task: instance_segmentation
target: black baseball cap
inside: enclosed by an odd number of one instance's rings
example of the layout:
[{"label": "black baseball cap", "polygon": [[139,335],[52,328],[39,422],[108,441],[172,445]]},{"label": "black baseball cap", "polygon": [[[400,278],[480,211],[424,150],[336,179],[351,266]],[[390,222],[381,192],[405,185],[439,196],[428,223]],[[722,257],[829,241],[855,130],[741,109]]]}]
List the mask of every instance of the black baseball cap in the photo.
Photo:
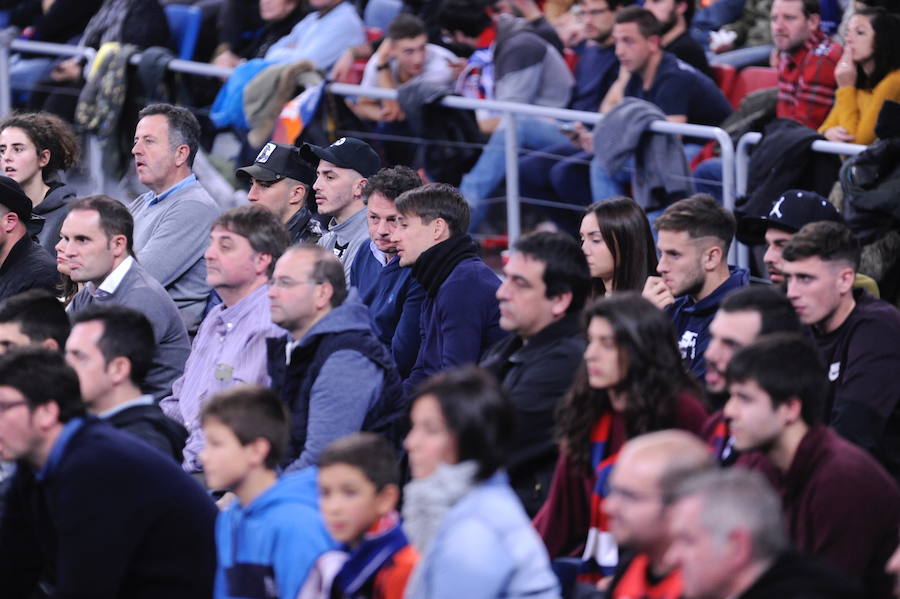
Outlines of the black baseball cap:
[{"label": "black baseball cap", "polygon": [[342,168],[348,168],[356,171],[364,177],[368,178],[375,174],[381,167],[381,159],[371,146],[362,140],[351,137],[342,137],[329,146],[324,147],[308,144],[304,144],[301,149],[301,157],[313,164],[318,164],[319,160],[324,160]]},{"label": "black baseball cap", "polygon": [[247,178],[251,177],[260,181],[273,182],[286,178],[290,178],[310,186],[315,183],[316,173],[312,165],[302,158],[298,147],[268,141],[258,154],[253,165],[236,169],[236,176]]},{"label": "black baseball cap", "polygon": [[22,223],[26,223],[30,220],[33,206],[32,202],[28,196],[23,192],[19,184],[14,180],[5,176],[0,176],[0,204],[6,206],[9,210],[17,215]]},{"label": "black baseball cap", "polygon": [[795,233],[805,225],[813,222],[826,221],[843,222],[843,218],[834,206],[824,197],[814,192],[801,190],[789,190],[773,202],[767,215],[756,217],[747,216],[740,219],[737,228],[737,240],[746,245],[761,245],[765,243],[765,233],[770,226],[791,233]]}]

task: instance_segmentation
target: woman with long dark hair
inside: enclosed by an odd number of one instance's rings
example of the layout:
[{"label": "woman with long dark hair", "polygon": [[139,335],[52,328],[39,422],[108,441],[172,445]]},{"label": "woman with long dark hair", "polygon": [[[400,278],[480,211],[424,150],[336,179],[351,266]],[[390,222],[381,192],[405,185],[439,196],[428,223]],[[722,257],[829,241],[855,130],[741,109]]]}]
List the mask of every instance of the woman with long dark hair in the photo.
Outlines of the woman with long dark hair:
[{"label": "woman with long dark hair", "polygon": [[584,364],[569,395],[561,402],[557,415],[561,449],[548,499],[534,521],[552,556],[581,555],[608,573],[615,564],[614,542],[606,529],[602,506],[606,491],[605,483],[620,449],[626,440],[648,432],[676,428],[699,434],[706,418],[706,410],[700,399],[700,390],[685,368],[676,343],[670,319],[637,292],[622,292],[598,300],[586,309],[587,341]]},{"label": "woman with long dark hair", "polygon": [[875,140],[875,125],[885,100],[900,101],[900,17],[881,8],[865,8],[856,12],[850,19],[843,55],[835,68],[835,78],[838,85],[833,108],[819,130],[828,140],[868,145]]},{"label": "woman with long dark hair", "polygon": [[409,580],[405,594],[405,599],[495,599],[504,598],[555,599],[559,597],[558,582],[550,566],[546,551],[528,519],[502,468],[512,440],[512,427],[515,416],[511,403],[501,392],[495,380],[483,370],[469,367],[436,375],[416,391],[411,410],[412,428],[405,441],[413,480],[406,486],[403,510],[404,528],[409,539],[422,556]]},{"label": "woman with long dark hair", "polygon": [[633,199],[622,196],[615,196],[590,205],[584,212],[580,229],[582,249],[587,259],[593,281],[593,296],[598,297],[616,291],[632,290],[641,291],[648,276],[656,274],[656,250],[647,217],[643,210]]}]

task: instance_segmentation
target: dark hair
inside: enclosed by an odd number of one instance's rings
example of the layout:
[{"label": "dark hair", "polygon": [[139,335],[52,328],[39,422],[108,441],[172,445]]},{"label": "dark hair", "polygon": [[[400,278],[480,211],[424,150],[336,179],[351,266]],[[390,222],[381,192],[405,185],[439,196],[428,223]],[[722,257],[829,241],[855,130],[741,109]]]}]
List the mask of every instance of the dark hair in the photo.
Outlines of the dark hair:
[{"label": "dark hair", "polygon": [[157,344],[151,323],[145,315],[133,309],[119,305],[99,305],[95,304],[75,313],[72,320],[73,326],[82,323],[97,321],[103,324],[103,332],[98,341],[98,347],[104,358],[106,364],[118,357],[126,357],[131,365],[130,379],[136,386],[142,386],[151,367],[157,350]]},{"label": "dark hair", "polygon": [[27,336],[32,344],[39,344],[48,339],[53,339],[62,352],[70,331],[69,318],[62,303],[49,291],[34,288],[10,297],[0,303],[0,324],[12,323],[17,324],[22,333]]},{"label": "dark hair", "polygon": [[736,352],[726,368],[726,380],[728,385],[750,381],[754,382],[770,396],[773,409],[793,398],[798,398],[802,403],[802,419],[810,426],[823,420],[824,401],[828,385],[823,364],[815,347],[800,333],[776,333],[766,336]]},{"label": "dark hair", "polygon": [[[620,8],[634,4],[634,0],[602,0],[607,3],[607,8],[611,11],[615,11]],[[576,4],[581,4],[586,0],[577,0]]]},{"label": "dark hair", "polygon": [[134,222],[130,211],[120,202],[105,195],[93,195],[78,199],[70,204],[70,212],[79,210],[86,211],[95,211],[99,214],[100,226],[109,240],[116,235],[124,235],[126,239],[127,254],[134,255],[133,246],[133,238]]},{"label": "dark hair", "polygon": [[801,324],[791,303],[782,292],[771,286],[753,285],[736,290],[729,294],[720,305],[720,311],[729,313],[744,312],[754,312],[760,315],[761,323],[757,337],[777,332],[802,332]]},{"label": "dark hair", "polygon": [[404,192],[420,187],[423,183],[418,173],[408,166],[399,165],[394,167],[380,169],[376,174],[366,180],[361,194],[366,204],[371,194],[377,192],[394,202]]},{"label": "dark hair", "polygon": [[522,237],[513,245],[513,250],[545,264],[542,279],[546,288],[545,297],[550,298],[567,293],[572,293],[572,299],[566,311],[567,314],[578,312],[583,308],[590,288],[591,280],[589,269],[584,255],[576,242],[568,234],[549,232],[537,232]]},{"label": "dark hair", "polygon": [[704,237],[713,237],[721,241],[721,245],[724,255],[728,252],[736,227],[736,222],[732,213],[724,208],[718,201],[708,194],[699,193],[687,198],[683,199],[671,204],[655,222],[656,231],[664,231],[687,232],[692,240]]},{"label": "dark hair", "polygon": [[210,228],[221,227],[247,239],[252,249],[256,252],[271,255],[271,260],[267,274],[271,276],[276,262],[290,244],[290,239],[286,228],[271,211],[260,205],[246,205],[233,208],[219,215]]},{"label": "dark hair", "polygon": [[478,463],[477,480],[485,480],[504,465],[512,440],[515,414],[511,404],[494,378],[485,371],[474,366],[467,366],[439,373],[427,380],[415,390],[412,403],[427,395],[435,397],[439,403],[443,417],[457,442],[459,462],[473,460]]},{"label": "dark hair", "polygon": [[[656,249],[648,220],[644,211],[633,199],[623,196],[614,196],[595,203],[586,208],[582,218],[592,213],[596,217],[602,237],[614,260],[613,288],[617,291],[632,290],[641,291],[648,277],[656,273],[657,263]],[[594,279],[594,295],[602,295],[613,290],[606,290],[602,280]]]},{"label": "dark hair", "polygon": [[410,39],[427,34],[426,30],[425,23],[420,19],[414,15],[407,13],[401,13],[389,24],[386,33],[386,38],[392,40]]},{"label": "dark hair", "polygon": [[796,312],[789,299],[780,291],[774,287],[762,285],[752,285],[735,290],[727,295],[719,308],[722,312],[755,312],[759,314],[760,322],[759,332],[755,335],[759,337],[773,333],[800,333],[803,329]]},{"label": "dark hair", "polygon": [[821,5],[820,0],[802,0],[803,10],[804,15],[807,19],[813,15],[821,15]]},{"label": "dark hair", "polygon": [[64,423],[71,419],[85,415],[85,407],[82,401],[78,377],[74,370],[65,362],[62,353],[38,347],[13,348],[13,349],[0,357],[0,379],[2,385],[14,388],[24,396],[31,411],[44,404],[55,402],[59,408],[59,422]]},{"label": "dark hair", "polygon": [[804,225],[788,242],[782,250],[782,259],[791,262],[812,257],[817,257],[824,261],[830,262],[843,261],[852,266],[854,270],[858,269],[861,255],[861,249],[858,241],[847,226],[841,223],[826,221],[820,221]]},{"label": "dark hair", "polygon": [[333,290],[330,304],[332,308],[342,305],[347,296],[348,292],[343,266],[334,253],[320,246],[310,243],[302,243],[294,245],[287,249],[294,251],[301,251],[310,253],[314,256],[315,260],[311,275],[311,279],[317,283],[330,283]]},{"label": "dark hair", "polygon": [[326,467],[339,464],[347,465],[359,469],[368,480],[380,491],[389,485],[399,486],[400,478],[396,454],[391,444],[383,437],[373,433],[362,432],[348,435],[329,444],[323,451],[318,460],[318,466],[320,470]]},{"label": "dark hair", "polygon": [[867,75],[861,65],[857,64],[856,89],[871,90],[876,86],[891,72],[900,68],[900,17],[880,7],[869,7],[857,10],[853,16],[860,16],[867,17],[872,27],[874,34],[872,57],[874,64],[874,68],[871,76]]},{"label": "dark hair", "polygon": [[634,5],[623,8],[616,14],[615,24],[635,23],[642,37],[647,38],[654,36],[660,36],[662,25],[650,11],[643,7]]},{"label": "dark hair", "polygon": [[440,5],[436,18],[439,27],[450,32],[458,31],[468,37],[479,37],[492,23],[492,18],[486,13],[484,4],[476,0],[444,0]]},{"label": "dark hair", "polygon": [[0,124],[0,131],[12,127],[22,129],[36,149],[39,156],[45,149],[51,153],[48,163],[41,169],[43,181],[47,182],[59,171],[65,171],[73,167],[77,162],[80,151],[79,144],[70,124],[55,114],[45,112],[13,114]]},{"label": "dark hair", "polygon": [[204,407],[201,416],[201,422],[205,423],[210,419],[216,420],[231,430],[244,447],[257,439],[265,439],[269,444],[270,448],[264,462],[267,469],[274,470],[286,452],[289,441],[289,417],[285,405],[273,390],[256,385],[242,384],[217,393]]},{"label": "dark hair", "polygon": [[[626,405],[623,415],[628,436],[632,437],[648,432],[675,427],[676,394],[687,391],[699,394],[698,388],[686,370],[676,342],[670,318],[637,292],[621,292],[602,298],[589,305],[584,314],[586,328],[594,318],[604,318],[610,322],[625,375],[615,389],[626,396]],[[590,387],[585,366],[581,365],[572,389],[557,407],[557,420],[560,434],[574,464],[590,468],[590,438],[592,429],[602,414],[613,410],[607,389],[594,389]]]},{"label": "dark hair", "polygon": [[182,107],[164,103],[157,103],[146,106],[138,114],[139,119],[155,115],[162,115],[166,118],[168,125],[168,132],[170,149],[174,152],[179,145],[187,145],[189,149],[187,164],[192,168],[199,146],[199,141],[201,130],[199,123],[193,113]]},{"label": "dark hair", "polygon": [[396,200],[396,207],[398,212],[405,215],[413,214],[421,218],[424,223],[428,223],[437,218],[441,218],[447,223],[451,236],[463,234],[468,231],[470,220],[470,207],[459,191],[453,186],[443,183],[430,183],[402,193]]}]

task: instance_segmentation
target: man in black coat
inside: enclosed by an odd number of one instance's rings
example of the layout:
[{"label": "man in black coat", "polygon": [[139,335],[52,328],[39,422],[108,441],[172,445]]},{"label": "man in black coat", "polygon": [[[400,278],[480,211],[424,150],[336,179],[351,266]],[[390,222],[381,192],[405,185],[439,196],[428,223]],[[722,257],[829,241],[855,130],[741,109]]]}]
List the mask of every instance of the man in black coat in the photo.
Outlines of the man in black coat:
[{"label": "man in black coat", "polygon": [[26,225],[31,218],[32,202],[22,191],[17,182],[5,176],[0,176],[0,300],[32,288],[42,288],[55,291],[59,282],[59,278],[53,258],[27,235]]},{"label": "man in black coat", "polygon": [[151,366],[157,347],[151,322],[142,314],[123,305],[90,306],[73,317],[72,331],[66,343],[66,361],[78,374],[82,398],[88,411],[118,428],[135,436],[181,463],[187,435],[186,429],[179,423],[165,415],[150,394],[141,394],[141,386]]},{"label": "man in black coat", "polygon": [[205,491],[170,459],[96,418],[85,416],[77,375],[58,354],[44,349],[14,349],[0,359],[0,458],[19,462],[0,527],[0,588],[4,597],[40,597],[39,588],[50,597],[79,597],[97,599],[192,599],[211,596],[215,569],[214,523],[217,510]]},{"label": "man in black coat", "polygon": [[504,270],[505,280],[496,293],[499,303],[501,328],[514,334],[492,346],[480,364],[495,375],[515,406],[517,417],[516,440],[508,465],[512,483],[530,515],[534,516],[546,497],[556,458],[556,444],[554,434],[554,411],[559,400],[570,388],[585,349],[584,337],[579,317],[590,287],[590,275],[585,256],[577,243],[566,234],[542,232],[523,237],[514,246]]}]

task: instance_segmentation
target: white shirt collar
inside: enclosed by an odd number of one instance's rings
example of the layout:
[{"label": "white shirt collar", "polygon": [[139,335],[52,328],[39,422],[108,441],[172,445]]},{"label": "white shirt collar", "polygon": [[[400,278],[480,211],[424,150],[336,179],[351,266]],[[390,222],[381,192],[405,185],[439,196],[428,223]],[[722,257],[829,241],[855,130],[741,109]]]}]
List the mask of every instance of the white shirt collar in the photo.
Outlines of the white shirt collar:
[{"label": "white shirt collar", "polygon": [[118,405],[96,415],[102,419],[107,419],[120,412],[135,406],[148,405],[152,405],[154,402],[152,395],[146,394],[135,399]]},{"label": "white shirt collar", "polygon": [[95,290],[93,284],[89,282],[87,285],[90,292],[94,295],[99,292],[103,292],[106,294],[114,294],[134,262],[133,257],[129,255],[110,273]]}]

